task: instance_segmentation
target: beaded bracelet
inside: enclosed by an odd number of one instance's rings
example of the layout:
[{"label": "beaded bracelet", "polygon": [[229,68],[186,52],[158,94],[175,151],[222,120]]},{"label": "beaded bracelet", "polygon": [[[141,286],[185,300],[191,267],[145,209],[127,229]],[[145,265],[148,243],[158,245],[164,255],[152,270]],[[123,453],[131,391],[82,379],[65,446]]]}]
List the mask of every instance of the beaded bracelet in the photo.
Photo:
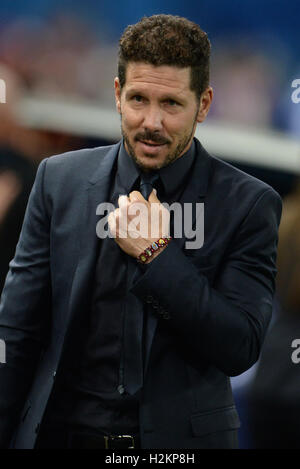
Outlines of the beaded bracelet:
[{"label": "beaded bracelet", "polygon": [[137,257],[138,261],[144,264],[152,255],[152,254],[160,248],[168,244],[172,238],[170,237],[166,237],[164,238],[160,238],[155,242],[154,242]]}]

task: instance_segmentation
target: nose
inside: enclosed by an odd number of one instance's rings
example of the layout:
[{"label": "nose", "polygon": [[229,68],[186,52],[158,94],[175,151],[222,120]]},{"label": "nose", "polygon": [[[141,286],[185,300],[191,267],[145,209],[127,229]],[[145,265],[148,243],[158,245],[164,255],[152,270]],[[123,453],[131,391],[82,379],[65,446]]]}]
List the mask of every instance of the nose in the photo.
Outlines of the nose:
[{"label": "nose", "polygon": [[144,128],[153,131],[159,131],[161,130],[163,126],[162,121],[163,123],[163,118],[161,109],[159,107],[153,106],[149,106],[146,111],[145,114],[143,124]]}]

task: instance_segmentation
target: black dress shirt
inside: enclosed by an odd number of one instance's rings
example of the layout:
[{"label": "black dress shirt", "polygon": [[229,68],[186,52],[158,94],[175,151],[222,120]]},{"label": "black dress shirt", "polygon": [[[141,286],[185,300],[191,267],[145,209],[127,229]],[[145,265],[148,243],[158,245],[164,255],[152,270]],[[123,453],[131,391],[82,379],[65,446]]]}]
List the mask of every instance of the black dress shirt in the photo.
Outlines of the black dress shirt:
[{"label": "black dress shirt", "polygon": [[[90,310],[87,314],[88,326],[86,339],[81,362],[76,376],[66,376],[66,380],[59,389],[59,399],[54,397],[46,416],[46,425],[61,423],[73,426],[77,426],[107,434],[138,434],[139,393],[133,396],[129,395],[124,387],[122,362],[123,330],[124,321],[128,255],[122,251],[112,238],[107,237],[99,242],[99,249],[96,267]],[[170,165],[158,171],[162,183],[158,188],[157,196],[161,202],[171,203],[179,199],[188,179],[195,156],[195,145],[193,141],[191,148],[180,158]],[[119,154],[116,171],[112,181],[112,187],[110,195],[110,202],[114,204],[116,208],[119,195],[128,194],[133,190],[139,190],[140,169],[126,151],[122,143]],[[142,276],[146,266],[142,266],[138,274]]]}]

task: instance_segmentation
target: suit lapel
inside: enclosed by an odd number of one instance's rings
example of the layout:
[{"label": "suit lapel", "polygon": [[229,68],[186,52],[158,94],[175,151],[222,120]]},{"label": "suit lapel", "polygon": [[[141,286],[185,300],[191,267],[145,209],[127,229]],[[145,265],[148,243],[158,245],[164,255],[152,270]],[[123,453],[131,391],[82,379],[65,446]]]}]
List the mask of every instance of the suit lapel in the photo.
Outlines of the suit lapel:
[{"label": "suit lapel", "polygon": [[174,238],[174,240],[181,249],[186,248],[186,243],[189,243],[192,237],[192,231],[194,231],[196,227],[202,229],[204,224],[198,219],[202,214],[201,210],[196,211],[195,208],[198,203],[204,203],[211,171],[211,159],[198,140],[195,138],[196,146],[196,151],[195,162],[191,172],[191,176],[179,202],[182,208],[182,216],[185,212],[185,204],[189,204],[193,209],[191,212],[191,218],[188,216],[188,222],[185,227],[184,218],[184,215],[181,222],[182,228],[182,236],[179,238]]},{"label": "suit lapel", "polygon": [[104,157],[100,160],[98,169],[92,177],[87,181],[85,189],[82,194],[80,211],[82,218],[78,232],[78,251],[79,257],[73,278],[68,311],[68,317],[66,327],[68,332],[68,325],[77,311],[81,311],[88,299],[93,274],[97,258],[98,247],[100,239],[97,237],[96,228],[100,218],[96,213],[98,205],[108,201],[113,167],[118,153],[120,144],[117,144],[112,147]]}]

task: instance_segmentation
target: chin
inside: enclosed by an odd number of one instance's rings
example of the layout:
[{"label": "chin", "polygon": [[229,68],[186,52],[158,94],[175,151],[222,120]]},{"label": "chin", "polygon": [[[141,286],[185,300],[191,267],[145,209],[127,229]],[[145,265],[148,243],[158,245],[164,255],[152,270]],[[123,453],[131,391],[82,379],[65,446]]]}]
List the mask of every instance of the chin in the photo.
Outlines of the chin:
[{"label": "chin", "polygon": [[157,170],[164,166],[164,162],[161,162],[156,159],[157,158],[149,157],[143,157],[143,158],[136,160],[136,161],[139,167],[144,170]]}]

